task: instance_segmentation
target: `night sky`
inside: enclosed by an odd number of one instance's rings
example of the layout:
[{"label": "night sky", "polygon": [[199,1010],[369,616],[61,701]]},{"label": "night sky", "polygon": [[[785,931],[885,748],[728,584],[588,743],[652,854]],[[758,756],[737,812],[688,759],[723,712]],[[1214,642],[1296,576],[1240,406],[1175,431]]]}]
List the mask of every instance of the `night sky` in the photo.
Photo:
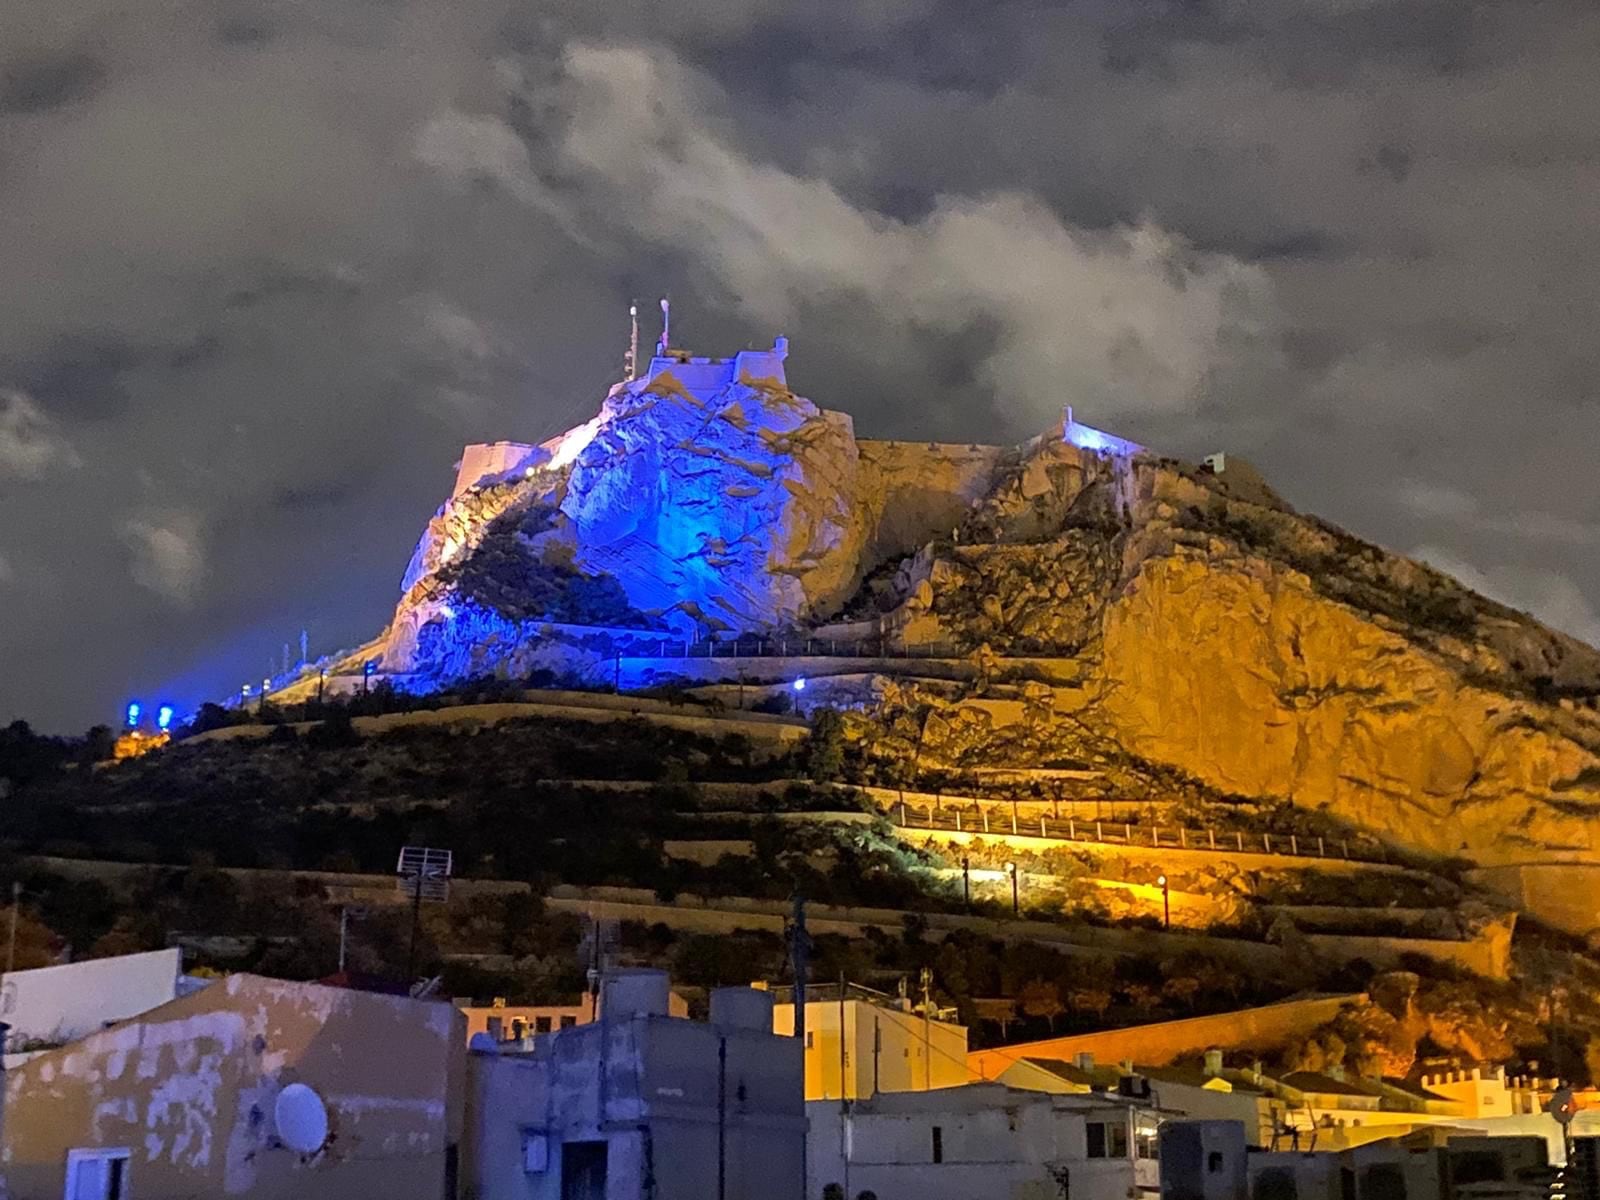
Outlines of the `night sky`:
[{"label": "night sky", "polygon": [[0,37],[0,717],[63,733],[115,718],[127,695],[191,704],[256,678],[305,627],[314,653],[358,643],[383,625],[415,538],[448,490],[463,442],[546,437],[589,416],[620,371],[628,298],[673,294],[675,342],[712,355],[790,335],[790,383],[822,405],[852,412],[863,435],[986,441],[1031,437],[1071,402],[1084,419],[1186,458],[1223,448],[1254,460],[1292,503],[1436,565],[1572,634],[1600,643],[1600,312],[1600,10],[1589,0],[1238,0],[942,1],[550,0],[9,0]]}]

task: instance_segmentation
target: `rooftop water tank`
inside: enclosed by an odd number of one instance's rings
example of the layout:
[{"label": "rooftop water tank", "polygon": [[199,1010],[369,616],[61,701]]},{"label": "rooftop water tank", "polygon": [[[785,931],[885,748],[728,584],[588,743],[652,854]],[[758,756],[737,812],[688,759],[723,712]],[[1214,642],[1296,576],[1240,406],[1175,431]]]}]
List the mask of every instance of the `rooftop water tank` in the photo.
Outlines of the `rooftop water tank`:
[{"label": "rooftop water tank", "polygon": [[773,1030],[773,998],[770,992],[748,987],[724,987],[712,990],[710,997],[710,1020],[713,1025],[725,1030],[744,1030],[771,1034]]},{"label": "rooftop water tank", "polygon": [[666,1016],[669,1012],[669,978],[665,971],[646,969],[615,970],[607,973],[601,979],[600,1015],[604,1020],[623,1019],[641,1015]]}]

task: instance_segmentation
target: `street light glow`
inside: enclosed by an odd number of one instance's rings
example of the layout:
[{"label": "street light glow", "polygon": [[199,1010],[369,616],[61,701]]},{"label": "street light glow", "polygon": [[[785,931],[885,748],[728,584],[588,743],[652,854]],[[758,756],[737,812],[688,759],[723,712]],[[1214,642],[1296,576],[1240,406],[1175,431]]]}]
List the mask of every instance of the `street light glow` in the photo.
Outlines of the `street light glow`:
[{"label": "street light glow", "polygon": [[171,705],[162,705],[158,710],[157,722],[159,730],[166,731],[169,727],[175,712]]},{"label": "street light glow", "polygon": [[806,681],[804,677],[797,677],[792,684],[792,689],[796,692],[801,692],[805,690],[806,685]]},{"label": "street light glow", "polygon": [[137,726],[141,715],[142,709],[140,703],[136,701],[128,702],[126,710],[126,723],[128,727],[133,728]]}]

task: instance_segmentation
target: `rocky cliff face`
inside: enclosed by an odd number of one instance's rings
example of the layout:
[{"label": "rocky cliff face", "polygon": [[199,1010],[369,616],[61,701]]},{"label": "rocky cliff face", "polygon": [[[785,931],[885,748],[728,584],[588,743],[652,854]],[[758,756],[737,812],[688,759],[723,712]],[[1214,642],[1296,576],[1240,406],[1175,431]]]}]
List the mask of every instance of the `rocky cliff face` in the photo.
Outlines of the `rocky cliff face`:
[{"label": "rocky cliff face", "polygon": [[1259,488],[1242,500],[1220,479],[1172,462],[1093,459],[1061,443],[1046,443],[1025,456],[970,518],[960,540],[920,562],[897,617],[910,637],[987,647],[998,655],[1071,655],[1080,675],[1054,706],[1056,731],[1035,733],[1028,754],[1051,744],[1082,745],[1085,728],[1118,746],[1132,760],[1172,766],[1224,795],[1294,801],[1418,849],[1491,863],[1600,853],[1600,653],[1466,590],[1449,578],[1296,513]]},{"label": "rocky cliff face", "polygon": [[991,447],[857,441],[848,415],[825,411],[789,390],[781,375],[756,376],[704,360],[657,360],[648,376],[613,390],[596,418],[581,428],[583,445],[564,462],[529,446],[526,470],[499,473],[459,489],[431,520],[404,575],[401,600],[385,640],[385,668],[440,681],[485,669],[506,668],[515,648],[552,622],[648,630],[682,639],[800,627],[835,614],[858,590],[866,572],[954,527],[984,492],[1001,450]]},{"label": "rocky cliff face", "polygon": [[898,682],[874,690],[880,756],[939,770],[969,767],[1081,769],[1095,788],[1297,804],[1419,850],[1495,864],[1600,859],[1600,653],[1470,592],[1451,579],[1293,511],[1250,470],[1213,472],[1139,453],[1069,444],[1058,430],[1018,449],[856,441],[851,421],[792,393],[781,375],[759,378],[704,360],[657,360],[649,377],[613,390],[577,453],[460,491],[433,519],[413,559],[387,643],[386,666],[438,681],[493,669],[517,675],[550,658],[592,675],[599,661],[584,629],[671,631],[678,637],[812,625],[843,614],[843,635],[972,656],[975,678],[958,690],[918,683],[913,659]]},{"label": "rocky cliff face", "polygon": [[561,509],[570,522],[578,565],[616,578],[637,607],[670,616],[677,626],[708,632],[784,626],[826,613],[847,599],[858,582],[863,525],[857,503],[858,454],[849,417],[822,411],[773,380],[741,380],[699,396],[667,370],[636,393],[625,389],[607,399],[598,433],[574,463]]}]

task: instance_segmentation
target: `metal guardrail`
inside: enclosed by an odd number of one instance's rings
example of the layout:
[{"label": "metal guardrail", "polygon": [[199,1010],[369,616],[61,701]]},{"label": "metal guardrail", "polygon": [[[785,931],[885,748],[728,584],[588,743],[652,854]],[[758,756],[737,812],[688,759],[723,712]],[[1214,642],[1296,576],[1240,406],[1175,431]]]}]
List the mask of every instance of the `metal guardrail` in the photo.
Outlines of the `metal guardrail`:
[{"label": "metal guardrail", "polygon": [[1311,857],[1388,864],[1383,846],[1313,835],[1252,833],[1180,826],[1140,825],[1135,822],[1022,817],[1013,807],[1008,814],[1001,805],[981,807],[976,815],[933,805],[918,808],[902,803],[892,806],[886,814],[895,826],[908,830],[938,830],[961,833],[1030,836],[1067,841],[1126,845],[1131,848],[1185,850],[1218,853],[1250,853],[1289,857]]},{"label": "metal guardrail", "polygon": [[681,639],[642,640],[619,652],[622,658],[709,658],[837,657],[860,658],[912,659],[963,658],[968,652],[955,643],[938,643],[910,646],[885,638],[859,640],[818,638],[742,637],[728,640],[708,639],[697,642]]}]

